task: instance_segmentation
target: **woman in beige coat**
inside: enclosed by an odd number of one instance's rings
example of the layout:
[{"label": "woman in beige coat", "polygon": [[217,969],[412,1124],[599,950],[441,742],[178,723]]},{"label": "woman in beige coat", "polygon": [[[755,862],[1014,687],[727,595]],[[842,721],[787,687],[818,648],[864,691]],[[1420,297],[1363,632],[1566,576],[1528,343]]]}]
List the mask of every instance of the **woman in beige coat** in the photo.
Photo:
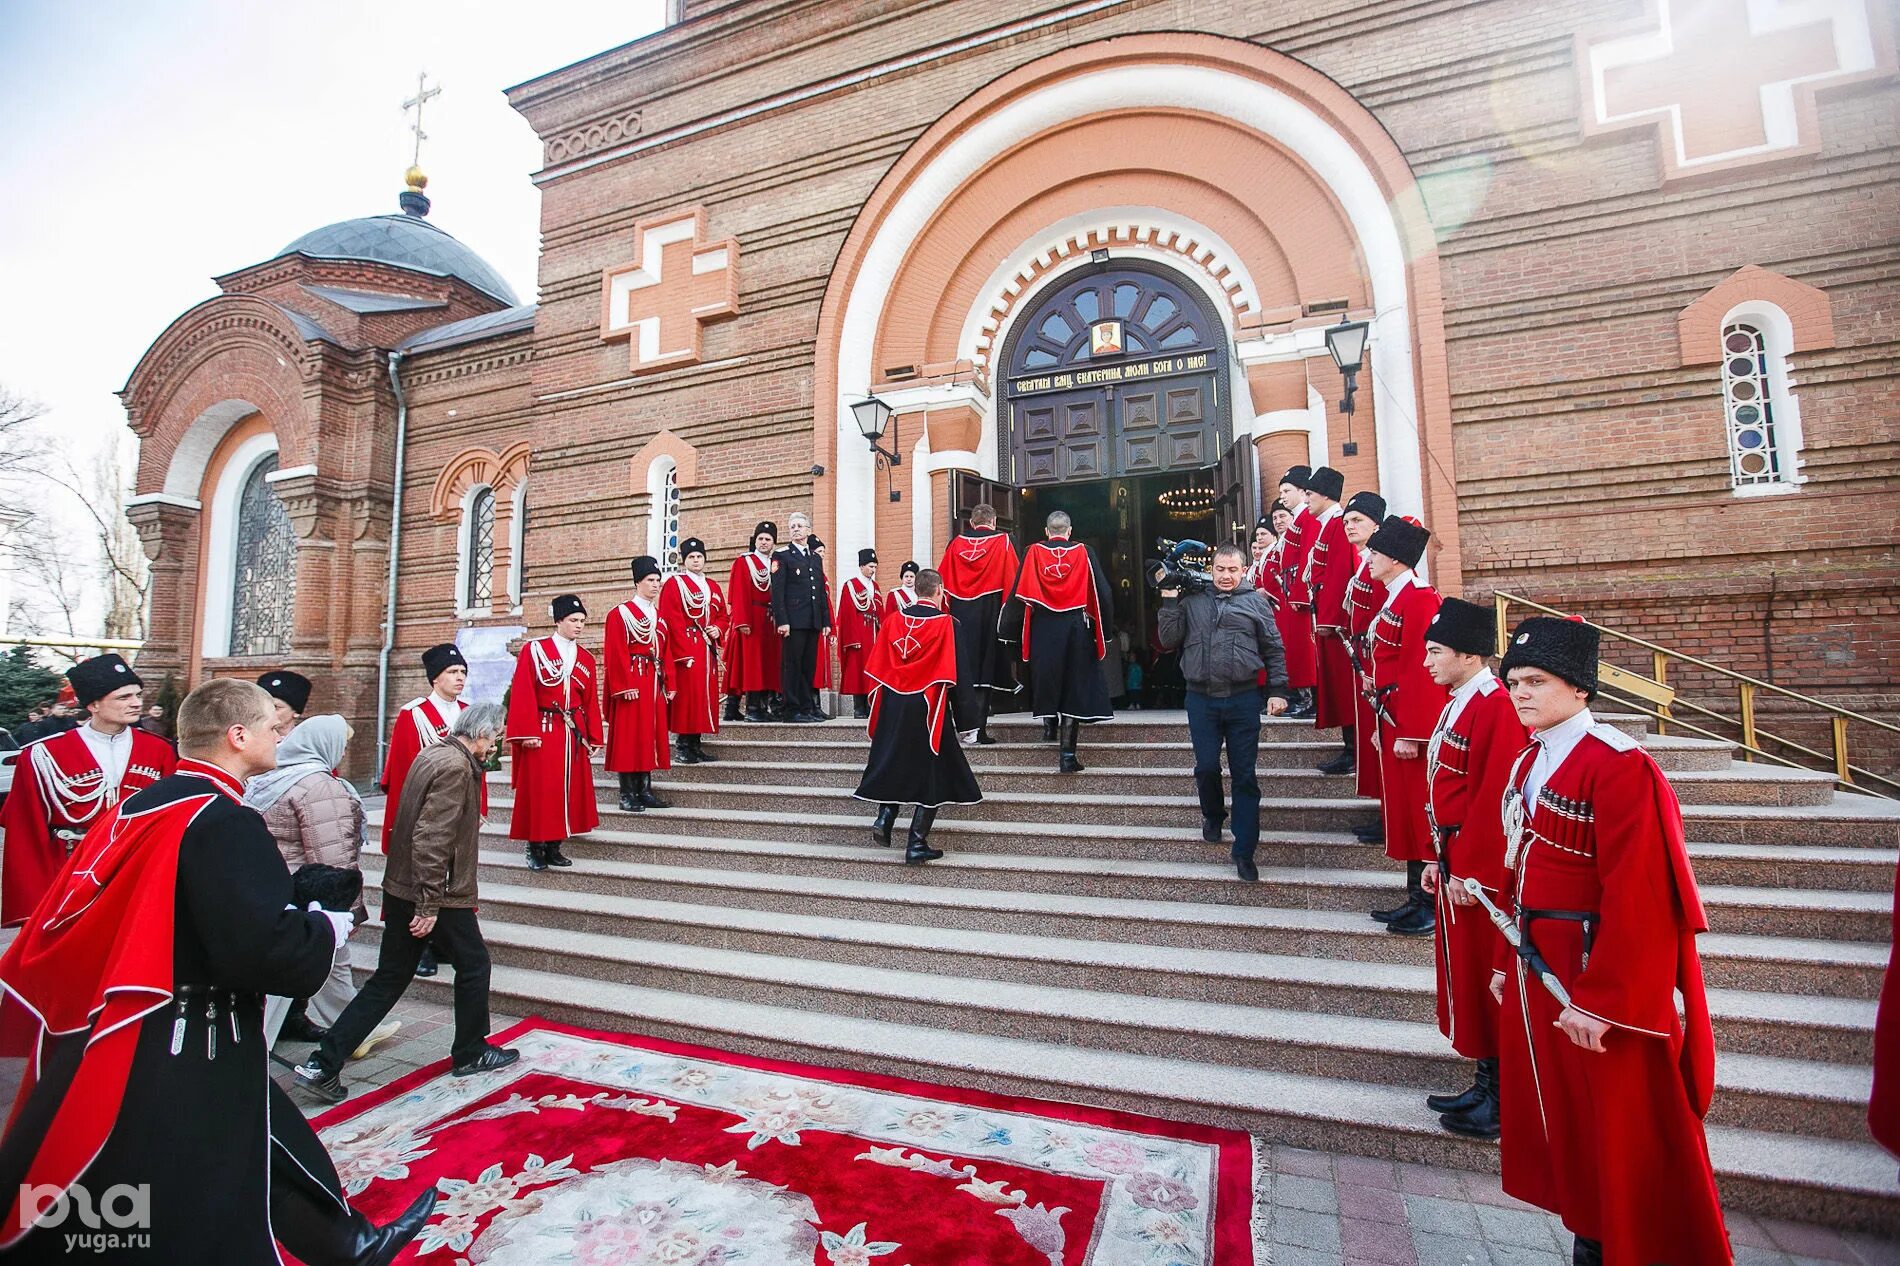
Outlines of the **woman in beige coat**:
[{"label": "woman in beige coat", "polygon": [[[250,781],[244,801],[259,811],[292,872],[312,863],[360,871],[360,855],[366,839],[366,817],[357,791],[337,774],[353,730],[340,715],[322,715],[303,719],[278,747],[278,768]],[[306,1014],[289,1016],[290,1007],[272,1009],[285,1011],[284,1034],[295,1041],[318,1041],[356,994],[347,944],[339,942],[329,981],[308,1001]],[[374,1030],[354,1054],[357,1059],[398,1030],[400,1022],[390,1021]],[[360,896],[354,911],[358,925],[367,920],[367,910]]]}]

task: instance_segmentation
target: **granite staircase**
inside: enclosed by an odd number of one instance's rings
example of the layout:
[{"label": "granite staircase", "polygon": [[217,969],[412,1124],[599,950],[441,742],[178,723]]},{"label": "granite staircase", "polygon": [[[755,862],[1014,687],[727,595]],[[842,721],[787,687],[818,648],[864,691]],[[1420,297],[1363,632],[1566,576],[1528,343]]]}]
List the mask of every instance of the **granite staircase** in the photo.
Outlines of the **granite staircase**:
[{"label": "granite staircase", "polygon": [[[1226,849],[1200,840],[1183,713],[1135,712],[1087,730],[1082,775],[1054,775],[1055,751],[1027,717],[992,723],[1001,743],[972,753],[986,802],[944,811],[932,839],[949,855],[923,868],[900,865],[901,848],[879,849],[868,838],[869,807],[851,797],[867,748],[862,723],[734,724],[706,746],[719,759],[657,776],[668,809],[620,813],[612,777],[600,775],[601,829],[566,845],[575,866],[532,875],[508,834],[507,775],[495,775],[481,864],[482,912],[498,1009],[742,1051],[1230,1125],[1294,1145],[1493,1170],[1496,1146],[1447,1136],[1421,1102],[1426,1091],[1460,1088],[1469,1070],[1435,1030],[1430,940],[1389,935],[1365,913],[1400,892],[1399,869],[1349,831],[1374,813],[1345,778],[1313,772],[1338,747],[1336,734],[1277,720],[1263,727],[1261,882],[1235,880]],[[1896,1166],[1865,1134],[1874,1009],[1888,950],[1900,804],[1837,792],[1828,776],[1735,761],[1726,743],[1647,735],[1641,717],[1612,719],[1645,740],[1683,799],[1692,856],[1712,924],[1701,944],[1720,1054],[1709,1138],[1726,1200],[1738,1209],[1900,1235]],[[373,964],[378,924],[359,935],[358,968]],[[381,858],[365,862],[375,902]]]}]

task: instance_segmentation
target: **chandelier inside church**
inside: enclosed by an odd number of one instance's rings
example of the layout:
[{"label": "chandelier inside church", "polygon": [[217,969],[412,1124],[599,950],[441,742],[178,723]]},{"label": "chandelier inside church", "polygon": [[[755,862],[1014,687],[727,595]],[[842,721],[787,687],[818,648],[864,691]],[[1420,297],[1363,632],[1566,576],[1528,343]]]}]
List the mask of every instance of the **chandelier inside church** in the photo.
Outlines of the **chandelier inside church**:
[{"label": "chandelier inside church", "polygon": [[1157,502],[1171,519],[1182,521],[1191,521],[1205,517],[1212,509],[1218,500],[1217,495],[1211,488],[1199,487],[1185,487],[1162,492],[1157,497]]}]

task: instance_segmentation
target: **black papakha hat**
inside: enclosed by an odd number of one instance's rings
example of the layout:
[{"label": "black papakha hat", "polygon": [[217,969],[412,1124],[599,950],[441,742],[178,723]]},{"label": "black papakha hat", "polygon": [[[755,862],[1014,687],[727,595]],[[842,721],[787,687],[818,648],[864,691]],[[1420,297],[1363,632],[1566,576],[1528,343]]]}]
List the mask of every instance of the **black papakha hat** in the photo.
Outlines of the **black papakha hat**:
[{"label": "black papakha hat", "polygon": [[1331,467],[1322,466],[1312,471],[1306,485],[1307,489],[1331,500],[1338,501],[1343,494],[1344,484],[1343,473]]},{"label": "black papakha hat", "polygon": [[662,569],[657,559],[650,555],[640,555],[631,560],[631,572],[633,581],[637,584],[648,576],[658,576],[662,574]]},{"label": "black papakha hat", "polygon": [[917,573],[921,570],[918,563],[913,560],[906,560],[900,568],[900,580],[906,574],[913,574]]},{"label": "black papakha hat", "polygon": [[562,594],[553,599],[550,604],[550,616],[557,623],[568,616],[575,613],[586,614],[586,608],[580,597],[574,594]]},{"label": "black papakha hat", "polygon": [[1345,504],[1344,513],[1356,513],[1366,518],[1376,525],[1382,524],[1386,516],[1387,505],[1385,499],[1377,493],[1369,491],[1358,491]]},{"label": "black papakha hat", "polygon": [[1416,567],[1423,556],[1430,533],[1424,528],[1398,516],[1388,516],[1367,542],[1366,547],[1369,551],[1376,551],[1409,567]]},{"label": "black papakha hat", "polygon": [[873,548],[862,548],[858,553],[858,564],[862,566],[878,562],[876,553]]},{"label": "black papakha hat", "polygon": [[1515,630],[1501,662],[1500,675],[1505,677],[1514,668],[1542,668],[1585,692],[1592,700],[1597,694],[1600,634],[1597,628],[1578,619],[1535,615],[1521,622]]},{"label": "black papakha hat", "polygon": [[707,551],[704,543],[700,538],[694,537],[681,541],[678,547],[678,551],[682,560],[694,553],[705,555]]},{"label": "black papakha hat", "polygon": [[761,521],[754,529],[748,541],[748,548],[754,547],[758,536],[762,534],[769,534],[775,543],[778,539],[778,527],[773,521]]},{"label": "black papakha hat", "polygon": [[1298,488],[1305,490],[1308,486],[1308,481],[1312,473],[1312,467],[1305,465],[1296,465],[1289,468],[1279,482],[1283,484],[1291,484]]},{"label": "black papakha hat", "polygon": [[1465,654],[1487,656],[1495,649],[1497,632],[1495,609],[1453,597],[1444,598],[1442,605],[1425,631],[1424,640],[1428,643],[1435,643]]},{"label": "black papakha hat", "polygon": [[448,668],[456,666],[467,668],[467,662],[463,654],[453,642],[439,644],[429,648],[422,653],[421,658],[427,680],[432,683]]},{"label": "black papakha hat", "polygon": [[274,670],[260,675],[257,679],[257,684],[273,697],[284,702],[296,713],[301,714],[304,710],[312,690],[312,683],[306,676],[287,670]]},{"label": "black papakha hat", "polygon": [[125,686],[143,686],[143,682],[120,655],[108,652],[76,663],[67,672],[66,677],[74,692],[76,702],[81,707],[108,696]]}]

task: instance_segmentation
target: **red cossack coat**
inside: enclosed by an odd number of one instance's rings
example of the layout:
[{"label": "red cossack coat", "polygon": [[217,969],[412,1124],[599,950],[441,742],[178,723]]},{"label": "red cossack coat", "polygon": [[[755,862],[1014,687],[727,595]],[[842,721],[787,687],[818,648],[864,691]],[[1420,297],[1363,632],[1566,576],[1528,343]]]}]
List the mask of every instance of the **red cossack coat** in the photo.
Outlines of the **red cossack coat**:
[{"label": "red cossack coat", "polygon": [[1309,689],[1315,687],[1317,666],[1310,593],[1305,585],[1304,572],[1308,554],[1317,534],[1316,520],[1303,506],[1295,515],[1287,530],[1275,543],[1281,578],[1281,590],[1286,599],[1276,619],[1281,634],[1290,688]]},{"label": "red cossack coat", "polygon": [[[511,781],[515,796],[510,828],[511,839],[540,842],[558,841],[593,829],[598,823],[589,748],[602,745],[602,731],[598,671],[594,655],[578,646],[572,667],[565,669],[553,636],[530,640],[519,653],[509,695],[507,733],[511,748]],[[538,740],[538,746],[529,746],[525,740]]]},{"label": "red cossack coat", "polygon": [[656,605],[644,610],[632,599],[615,607],[607,616],[604,653],[606,684],[605,714],[608,729],[604,767],[612,773],[639,773],[670,769],[670,752],[667,727],[670,708],[666,670],[671,658],[667,627]]},{"label": "red cossack coat", "polygon": [[666,579],[659,600],[661,618],[666,627],[668,653],[667,678],[675,693],[670,708],[669,727],[674,734],[700,735],[718,732],[719,688],[718,666],[729,632],[729,615],[725,598],[716,582],[681,571]]},{"label": "red cossack coat", "polygon": [[[1383,814],[1387,856],[1399,861],[1431,861],[1436,852],[1426,822],[1426,777],[1424,748],[1449,697],[1447,690],[1433,682],[1424,665],[1425,632],[1442,602],[1439,593],[1409,573],[1406,585],[1381,612],[1373,627],[1374,705],[1378,718]],[[1395,748],[1400,739],[1413,740],[1419,748],[1417,756],[1400,758]]]},{"label": "red cossack coat", "polygon": [[836,633],[840,666],[839,689],[845,695],[868,694],[872,685],[864,676],[865,665],[875,641],[877,625],[882,612],[882,600],[875,583],[858,576],[847,579],[840,587],[833,624]]},{"label": "red cossack coat", "polygon": [[[1529,938],[1582,1012],[1612,1025],[1598,1053],[1577,1046],[1555,1026],[1561,1005],[1499,937],[1497,965],[1507,969],[1500,1034],[1502,1186],[1507,1193],[1556,1213],[1573,1233],[1601,1241],[1605,1263],[1668,1263],[1672,1266],[1726,1266],[1732,1262],[1703,1128],[1714,1080],[1714,1041],[1695,938],[1707,925],[1688,859],[1678,801],[1653,759],[1619,730],[1599,724],[1590,730],[1544,784],[1514,848],[1507,838],[1506,910],[1590,913],[1594,924],[1539,916],[1530,922]],[[1534,746],[1519,757],[1510,782],[1519,791],[1535,757]]]},{"label": "red cossack coat", "polygon": [[[446,708],[431,695],[412,701],[399,712],[393,727],[380,785],[386,794],[385,812],[380,835],[382,852],[387,853],[404,780],[410,766],[423,748],[439,744],[447,737],[454,722],[468,705],[458,700]],[[482,813],[487,813],[487,786],[485,780],[481,788]]]},{"label": "red cossack coat", "polygon": [[1316,728],[1351,726],[1357,723],[1355,678],[1348,645],[1346,595],[1360,560],[1345,533],[1343,514],[1333,513],[1321,526],[1309,555],[1306,577],[1311,598],[1316,656]]},{"label": "red cossack coat", "polygon": [[1498,1006],[1488,990],[1499,934],[1482,908],[1452,903],[1449,890],[1466,877],[1477,879],[1496,902],[1502,889],[1504,848],[1500,808],[1515,760],[1530,740],[1504,688],[1486,667],[1454,720],[1450,716],[1456,702],[1448,703],[1427,749],[1428,813],[1442,843],[1435,938],[1438,1025],[1458,1053],[1470,1059],[1493,1058],[1497,1053]]},{"label": "red cossack coat", "polygon": [[773,692],[779,690],[782,642],[773,623],[770,610],[772,562],[748,551],[734,561],[727,588],[727,599],[731,615],[724,683],[727,693]]},{"label": "red cossack coat", "polygon": [[1362,563],[1347,590],[1346,605],[1348,628],[1356,654],[1355,681],[1355,703],[1356,793],[1362,797],[1379,798],[1381,782],[1376,723],[1372,703],[1370,634],[1385,595],[1385,588],[1372,580],[1366,563]]}]

